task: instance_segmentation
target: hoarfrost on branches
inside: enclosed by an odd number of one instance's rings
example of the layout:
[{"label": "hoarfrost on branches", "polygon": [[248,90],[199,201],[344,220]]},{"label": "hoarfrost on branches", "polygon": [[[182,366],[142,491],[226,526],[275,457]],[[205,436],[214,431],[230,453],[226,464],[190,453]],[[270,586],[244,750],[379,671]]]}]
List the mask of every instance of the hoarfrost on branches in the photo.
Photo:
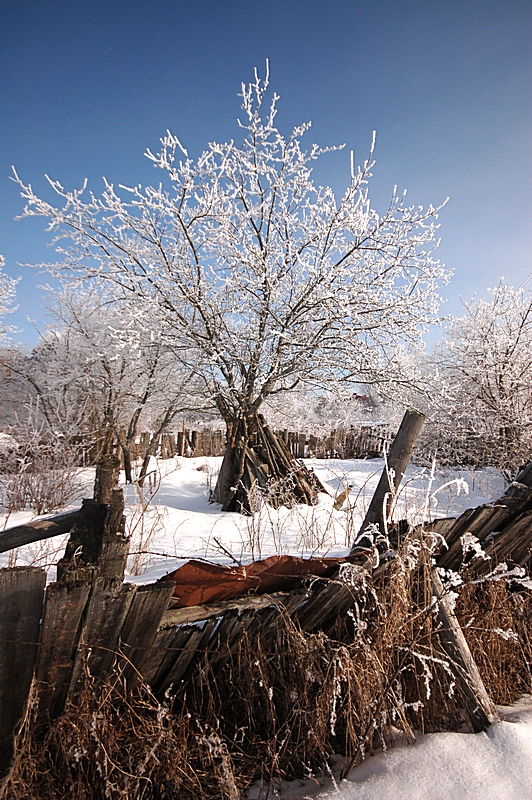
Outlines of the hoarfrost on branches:
[{"label": "hoarfrost on branches", "polygon": [[435,389],[430,412],[436,422],[426,427],[433,447],[437,445],[440,458],[452,463],[495,466],[504,469],[509,477],[514,477],[520,465],[529,459],[532,446],[532,342],[532,295],[524,290],[515,290],[501,282],[495,289],[490,290],[490,297],[466,303],[463,317],[452,319],[444,342],[434,352]]},{"label": "hoarfrost on branches", "polygon": [[57,180],[49,183],[63,204],[56,207],[38,196],[14,174],[27,204],[23,216],[46,216],[62,261],[50,266],[57,272],[107,280],[119,294],[141,301],[145,319],[159,319],[180,361],[202,356],[198,371],[225,416],[233,417],[243,404],[258,408],[267,396],[298,381],[323,385],[345,379],[360,382],[408,380],[396,358],[402,346],[415,343],[438,311],[438,289],[448,277],[434,257],[437,210],[406,205],[405,194],[393,190],[388,208],[381,216],[371,205],[367,186],[373,165],[373,145],[363,166],[353,169],[343,197],[338,202],[331,188],[314,186],[311,173],[314,162],[333,148],[303,147],[302,140],[310,125],[298,126],[286,139],[275,126],[278,95],[266,104],[268,83],[255,76],[255,82],[242,88],[243,142],[211,143],[195,162],[169,131],[162,139],[160,152],[146,155],[168,180],[153,187],[115,187],[107,181],[101,198],[82,190],[66,191]]},{"label": "hoarfrost on branches", "polygon": [[[310,124],[299,125],[286,137],[276,128],[277,94],[268,97],[268,76],[262,81],[256,72],[254,82],[242,87],[241,141],[214,142],[194,161],[176,136],[167,131],[158,152],[145,153],[163,177],[155,186],[116,187],[106,180],[101,197],[87,192],[86,186],[70,192],[50,178],[50,185],[60,202],[57,206],[40,197],[14,173],[26,203],[23,215],[46,217],[61,262],[47,266],[56,274],[84,280],[104,281],[115,295],[143,309],[141,324],[157,331],[187,375],[194,371],[202,403],[209,397],[227,424],[233,446],[231,469],[222,469],[223,480],[215,493],[228,510],[240,482],[270,475],[285,476],[261,437],[257,413],[267,398],[300,386],[353,390],[363,384],[375,384],[394,393],[413,382],[409,349],[419,345],[423,333],[437,316],[440,289],[449,276],[435,257],[438,208],[407,205],[406,194],[393,189],[387,209],[381,215],[371,204],[368,185],[374,163],[372,146],[364,164],[349,167],[347,187],[339,200],[330,187],[315,186],[311,173],[316,160],[339,148],[303,147]],[[246,462],[246,444],[257,434],[256,451],[269,451],[265,470]],[[299,477],[300,495],[310,496]]]}]

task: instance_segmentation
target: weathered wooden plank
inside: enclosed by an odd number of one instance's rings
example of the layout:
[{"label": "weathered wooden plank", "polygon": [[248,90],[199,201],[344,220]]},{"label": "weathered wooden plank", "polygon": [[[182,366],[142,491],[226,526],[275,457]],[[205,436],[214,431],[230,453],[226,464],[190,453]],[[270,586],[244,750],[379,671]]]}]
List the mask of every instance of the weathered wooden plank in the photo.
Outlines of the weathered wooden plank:
[{"label": "weathered wooden plank", "polygon": [[122,584],[118,578],[99,578],[94,579],[85,612],[72,672],[71,682],[68,697],[72,697],[78,692],[84,669],[87,668],[90,674],[102,680],[109,674],[116,659],[121,631],[136,589],[133,584]]},{"label": "weathered wooden plank", "polygon": [[[486,549],[486,554],[498,562],[505,561],[509,559],[514,563],[524,567],[530,562],[532,555],[532,510],[520,515],[509,525],[502,530],[489,544]],[[474,564],[479,567],[479,571],[487,571],[481,565]]]},{"label": "weathered wooden plank", "polygon": [[162,695],[172,687],[177,687],[180,682],[185,676],[197,658],[201,658],[205,653],[212,633],[217,624],[217,620],[213,618],[206,622],[204,626],[193,631],[183,648],[178,654],[173,666],[168,674],[157,690],[160,697]]},{"label": "weathered wooden plank", "polygon": [[438,567],[459,569],[462,563],[462,536],[469,532],[476,536],[475,531],[483,531],[485,537],[494,530],[495,520],[501,520],[500,509],[491,505],[483,505],[473,509],[467,509],[457,520],[455,524],[447,533],[446,540],[448,549],[443,551],[437,558]]},{"label": "weathered wooden plank", "polygon": [[460,691],[465,703],[466,709],[473,732],[485,731],[497,717],[496,711],[485,688],[460,625],[444,589],[436,569],[432,569],[431,578],[434,595],[438,602],[438,612],[437,617],[440,624],[438,632],[441,644],[448,657]]},{"label": "weathered wooden plank", "polygon": [[0,769],[3,770],[9,762],[12,749],[12,737],[16,727],[22,718],[31,683],[39,645],[39,630],[42,613],[46,576],[44,570],[37,568],[21,567],[0,570]]},{"label": "weathered wooden plank", "polygon": [[121,652],[125,655],[128,661],[124,667],[124,676],[130,688],[137,683],[154,641],[162,619],[176,585],[172,582],[168,581],[138,587],[130,606],[121,632],[120,643]]},{"label": "weathered wooden plank", "polygon": [[155,693],[159,694],[163,686],[166,685],[166,680],[177,660],[190,641],[191,648],[194,642],[198,642],[201,635],[202,628],[199,626],[188,626],[172,629],[173,634],[169,641],[160,661],[158,669],[150,681],[150,685]]},{"label": "weathered wooden plank", "polygon": [[0,553],[6,552],[13,549],[38,541],[49,538],[69,532],[78,518],[79,511],[71,511],[41,519],[22,525],[6,529],[0,533]]},{"label": "weathered wooden plank", "polygon": [[166,627],[158,630],[153,643],[144,660],[140,671],[145,682],[153,687],[154,679],[164,659],[173,640],[175,639],[177,630],[175,627]]},{"label": "weathered wooden plank", "polygon": [[[416,442],[426,417],[423,413],[414,409],[407,409],[397,433],[392,443],[388,454],[387,465],[383,471],[358,535],[362,534],[370,524],[379,525],[382,532],[384,530],[383,523],[384,516],[387,515],[394,495],[397,491],[409,462]],[[352,550],[357,546],[355,542]]]},{"label": "weathered wooden plank", "polygon": [[209,648],[213,654],[210,659],[210,667],[215,671],[219,670],[226,663],[251,624],[255,614],[252,611],[239,614],[232,612],[222,619],[212,638]]},{"label": "weathered wooden plank", "polygon": [[283,604],[290,597],[292,593],[282,592],[277,593],[248,596],[238,599],[184,608],[169,609],[162,615],[161,626],[188,624],[215,616],[220,616],[231,610],[241,611],[251,608],[259,609],[271,605]]},{"label": "weathered wooden plank", "polygon": [[298,615],[299,624],[306,631],[311,632],[322,628],[330,618],[336,618],[354,605],[354,599],[355,588],[336,580],[332,579],[323,586],[316,587],[306,604],[302,607]]},{"label": "weathered wooden plank", "polygon": [[36,667],[36,676],[38,692],[38,701],[37,722],[38,726],[50,719],[56,718],[63,710],[74,662],[73,658],[77,642],[82,614],[87,602],[91,588],[89,583],[80,583],[64,584],[54,583],[47,587],[45,598],[41,636],[41,645]]}]

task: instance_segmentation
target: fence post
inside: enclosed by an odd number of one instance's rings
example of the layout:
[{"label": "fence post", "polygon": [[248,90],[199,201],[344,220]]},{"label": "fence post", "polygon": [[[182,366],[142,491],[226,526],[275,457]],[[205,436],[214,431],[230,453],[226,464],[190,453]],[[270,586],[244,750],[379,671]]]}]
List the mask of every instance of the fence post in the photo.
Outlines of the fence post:
[{"label": "fence post", "polygon": [[[417,440],[425,419],[425,415],[419,411],[409,408],[405,413],[402,422],[390,448],[387,459],[387,464],[382,473],[379,483],[371,501],[358,535],[362,534],[370,524],[379,525],[382,531],[385,515],[387,516],[393,496],[397,491],[409,462]],[[389,480],[393,475],[393,485]]]},{"label": "fence post", "polygon": [[106,454],[101,457],[96,467],[96,472],[93,498],[95,502],[108,504],[111,499],[112,490],[117,487],[119,478],[120,460],[118,457],[112,454]]},{"label": "fence post", "polygon": [[432,588],[438,604],[438,619],[440,626],[438,632],[441,644],[448,658],[465,703],[466,709],[473,732],[478,733],[486,730],[497,717],[494,707],[485,688],[461,627],[450,603],[436,569],[431,570]]}]

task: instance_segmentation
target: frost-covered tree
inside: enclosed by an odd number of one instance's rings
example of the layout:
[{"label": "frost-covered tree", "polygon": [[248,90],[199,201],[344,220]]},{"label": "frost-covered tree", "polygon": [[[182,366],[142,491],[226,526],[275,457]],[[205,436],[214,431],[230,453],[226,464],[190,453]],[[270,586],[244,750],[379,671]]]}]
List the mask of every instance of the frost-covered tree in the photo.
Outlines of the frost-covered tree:
[{"label": "frost-covered tree", "polygon": [[163,432],[179,412],[188,409],[190,394],[195,382],[195,375],[184,375],[173,355],[158,335],[138,323],[143,310],[136,311],[126,304],[111,300],[101,291],[72,291],[67,288],[55,293],[50,308],[51,321],[25,367],[26,378],[34,388],[42,414],[51,429],[58,428],[71,439],[82,433],[94,449],[108,453],[115,444],[122,453],[127,482],[133,481],[131,450],[141,426],[152,432],[139,475],[141,483]]},{"label": "frost-covered tree", "polygon": [[255,82],[242,86],[241,140],[212,144],[194,161],[175,136],[168,132],[158,153],[146,152],[161,175],[161,184],[118,189],[106,182],[101,196],[66,190],[56,181],[49,182],[61,201],[57,206],[41,198],[15,175],[26,203],[24,216],[45,216],[63,261],[51,267],[58,273],[103,280],[155,321],[184,369],[195,368],[205,397],[211,398],[227,425],[227,449],[215,494],[226,510],[246,506],[249,486],[290,478],[295,498],[311,503],[315,496],[312,482],[268,430],[259,412],[265,399],[300,384],[315,386],[378,384],[391,386],[410,379],[401,368],[401,348],[415,345],[438,310],[438,290],[447,275],[434,256],[437,209],[408,206],[404,193],[393,192],[388,206],[381,215],[371,204],[368,189],[374,153],[357,169],[352,161],[346,192],[338,199],[331,188],[314,185],[311,166],[329,150],[312,145],[306,150],[301,142],[310,125],[297,126],[286,138],[276,127],[277,96],[267,99],[268,79],[261,81],[255,72]]},{"label": "frost-covered tree", "polygon": [[532,297],[529,293],[514,290],[501,282],[496,289],[490,291],[491,297],[466,304],[464,315],[452,320],[443,344],[437,348],[434,359],[437,375],[433,403],[434,424],[441,455],[447,459],[498,466],[513,475],[522,463],[530,460],[532,453]]},{"label": "frost-covered tree", "polygon": [[4,320],[5,315],[15,310],[13,306],[15,298],[15,288],[18,280],[10,278],[4,271],[5,263],[4,255],[0,255],[0,342],[4,343],[8,334],[13,330],[12,326],[5,325]]}]

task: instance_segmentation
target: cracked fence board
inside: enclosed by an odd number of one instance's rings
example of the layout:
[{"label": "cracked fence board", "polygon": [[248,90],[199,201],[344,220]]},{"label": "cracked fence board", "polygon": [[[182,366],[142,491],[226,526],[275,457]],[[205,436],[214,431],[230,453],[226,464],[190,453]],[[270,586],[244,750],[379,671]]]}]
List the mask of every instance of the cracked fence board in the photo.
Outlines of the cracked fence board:
[{"label": "cracked fence board", "polygon": [[157,688],[157,692],[159,696],[163,696],[165,692],[173,687],[176,689],[187,673],[191,669],[197,658],[201,658],[206,652],[210,637],[217,624],[216,618],[212,618],[205,623],[204,628],[197,628],[193,631],[177,656],[171,669],[164,679]]},{"label": "cracked fence board", "polygon": [[157,636],[154,644],[159,648],[160,653],[158,661],[158,667],[151,678],[150,683],[153,691],[157,694],[159,690],[164,684],[177,659],[190,640],[192,642],[201,633],[201,629],[196,626],[185,626],[177,628],[171,629],[169,638]]},{"label": "cracked fence board", "polygon": [[174,590],[175,586],[173,582],[158,582],[154,584],[138,586],[128,611],[122,630],[120,640],[120,650],[127,660],[124,666],[124,677],[130,689],[140,680],[144,666],[148,661],[150,649],[154,643],[160,624]]},{"label": "cracked fence board", "polygon": [[26,567],[0,570],[0,769],[4,769],[9,762],[12,750],[12,739],[14,731],[23,715],[31,683],[39,645],[40,623],[42,612],[46,577],[43,569]]},{"label": "cracked fence board", "polygon": [[85,582],[64,584],[54,583],[49,585],[46,592],[43,616],[40,651],[36,667],[36,677],[39,701],[37,715],[37,723],[38,727],[47,721],[56,718],[63,709],[70,682],[81,619],[91,590],[90,584]]},{"label": "cracked fence board", "polygon": [[123,584],[119,578],[108,578],[100,577],[93,580],[91,592],[84,614],[72,675],[68,698],[72,699],[79,690],[83,674],[86,666],[90,674],[101,680],[109,674],[117,657],[121,631],[136,590],[133,584]]}]

